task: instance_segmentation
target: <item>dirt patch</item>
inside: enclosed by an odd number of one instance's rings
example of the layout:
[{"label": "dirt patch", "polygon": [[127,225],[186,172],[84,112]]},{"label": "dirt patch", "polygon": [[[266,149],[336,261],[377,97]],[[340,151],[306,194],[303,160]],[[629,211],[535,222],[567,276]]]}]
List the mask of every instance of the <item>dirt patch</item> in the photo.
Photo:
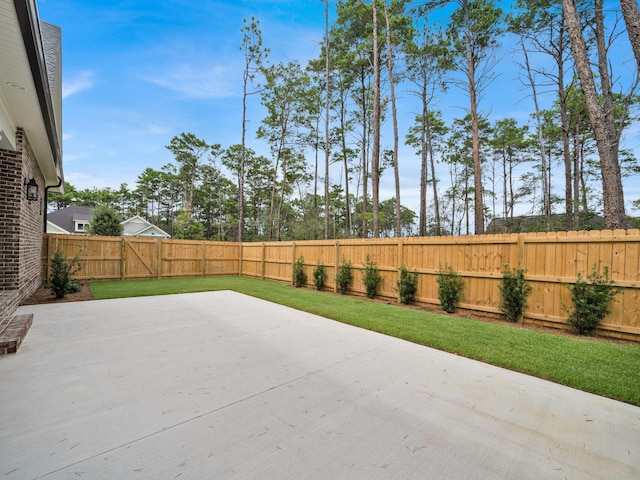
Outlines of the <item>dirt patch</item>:
[{"label": "dirt patch", "polygon": [[66,294],[64,298],[58,300],[51,292],[49,288],[45,287],[40,288],[32,295],[23,301],[20,305],[33,305],[42,304],[59,303],[83,301],[93,300],[93,296],[88,284],[85,282],[79,292]]}]

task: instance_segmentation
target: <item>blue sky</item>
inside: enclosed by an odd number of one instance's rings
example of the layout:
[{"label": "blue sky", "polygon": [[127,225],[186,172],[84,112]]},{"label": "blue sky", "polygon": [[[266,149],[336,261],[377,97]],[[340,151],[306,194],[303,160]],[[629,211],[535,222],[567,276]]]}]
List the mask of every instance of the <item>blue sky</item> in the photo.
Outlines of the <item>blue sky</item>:
[{"label": "blue sky", "polygon": [[[39,0],[39,11],[41,19],[60,26],[63,32],[64,164],[66,180],[79,188],[118,186],[124,181],[133,188],[137,177],[146,167],[159,168],[173,159],[165,147],[173,136],[183,132],[191,132],[211,143],[220,143],[225,146],[240,142],[240,123],[242,59],[240,50],[242,19],[253,15],[260,19],[266,44],[274,51],[274,59],[298,59],[302,61],[319,54],[317,43],[322,37],[322,7],[319,1],[238,2],[234,1],[112,1]],[[259,123],[260,117],[252,119],[252,127]]]},{"label": "blue sky", "polygon": [[[242,19],[254,16],[259,19],[265,46],[271,49],[270,62],[297,60],[302,64],[319,55],[324,28],[324,10],[321,0],[205,1],[181,0],[91,0],[38,0],[40,18],[63,28],[63,79],[64,163],[65,179],[79,189],[112,187],[116,189],[124,182],[133,190],[138,175],[147,167],[158,169],[174,159],[165,147],[176,134],[190,132],[210,143],[219,143],[226,147],[240,142],[243,58],[240,50]],[[488,91],[480,108],[494,120],[510,116],[526,123],[533,106],[519,83],[513,56],[505,49],[499,67],[501,74]],[[409,148],[403,146],[400,159],[402,203],[418,212],[419,160]],[[255,96],[249,108],[249,145],[259,153],[269,155],[268,146],[252,135],[264,114]],[[452,105],[467,105],[454,88],[437,103],[447,118],[464,116],[464,111]],[[400,133],[402,142],[416,110],[408,93],[400,91]],[[382,178],[381,199],[394,196],[393,175],[389,169]],[[631,201],[640,195],[637,187],[631,186],[626,190],[626,200]],[[331,172],[331,183],[339,183],[341,173],[337,165]],[[383,137],[383,149],[392,147],[392,135]],[[640,147],[635,127],[631,146]]]}]

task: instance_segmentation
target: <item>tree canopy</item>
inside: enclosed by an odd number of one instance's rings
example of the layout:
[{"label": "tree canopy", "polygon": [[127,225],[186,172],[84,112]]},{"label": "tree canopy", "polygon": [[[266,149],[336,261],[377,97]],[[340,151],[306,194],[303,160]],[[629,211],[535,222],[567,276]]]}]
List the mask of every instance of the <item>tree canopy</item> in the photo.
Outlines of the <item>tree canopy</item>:
[{"label": "tree canopy", "polygon": [[[406,0],[328,0],[321,3],[325,11],[324,38],[318,40],[317,57],[304,64],[294,60],[270,63],[270,50],[264,46],[259,20],[244,20],[240,53],[244,59],[242,115],[237,144],[224,146],[183,131],[166,144],[175,159],[160,169],[144,168],[133,188],[77,190],[68,183],[65,195],[49,195],[50,209],[74,204],[109,207],[125,218],[138,213],[176,237],[227,240],[275,240],[373,236],[482,234],[494,219],[510,220],[518,216],[543,216],[545,229],[555,229],[554,215],[564,215],[567,229],[593,228],[588,219],[603,213],[608,229],[628,226],[622,179],[640,172],[634,151],[624,147],[625,134],[638,126],[638,108],[640,19],[636,2],[621,1],[621,10],[602,9],[602,0],[590,2],[535,0],[519,0],[505,13],[494,0],[435,0],[414,3]],[[488,88],[497,78],[505,45],[513,45],[510,60],[519,66],[523,102],[518,115],[501,118],[492,115],[492,98]],[[262,116],[255,139],[247,138],[247,98],[254,95],[260,98]],[[401,180],[419,190],[418,213],[399,202],[409,196],[400,188]],[[626,50],[636,68],[625,74],[611,56]],[[457,105],[442,105],[440,95],[453,88],[463,93]],[[400,169],[409,154],[418,157],[420,168],[408,173]],[[392,173],[396,189],[381,189],[381,180]],[[541,95],[554,100],[543,105]]]}]

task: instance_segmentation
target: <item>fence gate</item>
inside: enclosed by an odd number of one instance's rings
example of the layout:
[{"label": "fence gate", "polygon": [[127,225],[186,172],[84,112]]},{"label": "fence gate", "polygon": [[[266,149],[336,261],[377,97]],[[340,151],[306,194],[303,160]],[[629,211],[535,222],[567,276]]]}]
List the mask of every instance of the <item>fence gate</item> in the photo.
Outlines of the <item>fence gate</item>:
[{"label": "fence gate", "polygon": [[122,256],[121,279],[143,279],[160,278],[161,274],[161,267],[162,243],[156,239],[136,238],[123,238],[122,248],[123,248]]}]

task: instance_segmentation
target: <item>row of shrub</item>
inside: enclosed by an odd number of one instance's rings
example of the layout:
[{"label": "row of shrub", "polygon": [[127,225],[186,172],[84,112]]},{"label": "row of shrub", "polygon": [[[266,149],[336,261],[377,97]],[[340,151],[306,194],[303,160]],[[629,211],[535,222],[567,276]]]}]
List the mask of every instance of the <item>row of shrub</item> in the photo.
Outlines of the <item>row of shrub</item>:
[{"label": "row of shrub", "polygon": [[[573,309],[562,303],[563,308],[568,314],[568,323],[577,333],[585,335],[593,332],[605,316],[611,312],[611,303],[621,289],[614,286],[614,281],[610,279],[607,266],[601,275],[595,264],[591,273],[584,278],[579,273],[575,284],[563,284],[571,291]],[[506,263],[499,289],[502,301],[500,309],[509,322],[517,322],[521,320],[527,304],[527,297],[531,288],[525,277],[525,271],[521,269],[513,269]],[[449,266],[440,269],[437,276],[438,292],[441,309],[449,314],[455,312],[463,295],[464,281],[460,274]],[[414,300],[417,291],[418,273],[409,271],[403,264],[399,269],[399,277],[397,287],[401,303],[408,304]],[[362,271],[362,278],[368,298],[374,298],[382,281],[377,265],[368,253]],[[346,294],[353,282],[353,275],[351,263],[344,258],[338,269],[335,277],[337,289],[341,294]],[[307,276],[304,270],[304,258],[300,257],[293,267],[293,283],[296,288],[306,284]],[[328,278],[323,263],[318,263],[313,272],[314,287],[319,290],[323,288]]]},{"label": "row of shrub", "polygon": [[[400,295],[401,304],[409,304],[414,300],[417,289],[417,281],[418,277],[417,272],[410,272],[406,266],[400,266],[400,276],[398,282],[398,291]],[[373,298],[376,296],[379,286],[382,282],[382,277],[375,262],[371,260],[370,255],[367,254],[366,260],[362,273],[362,279],[366,289],[366,297]],[[335,279],[338,291],[342,294],[346,294],[353,282],[353,275],[351,263],[344,258],[342,263],[338,268]],[[295,287],[300,287],[305,285],[307,281],[307,276],[304,270],[304,258],[300,257],[293,265],[293,276],[292,280]],[[313,280],[314,286],[317,290],[321,290],[324,286],[328,277],[325,270],[325,266],[319,262],[313,270]]]},{"label": "row of shrub", "polygon": [[[573,308],[561,304],[568,315],[568,322],[578,334],[590,334],[595,330],[603,318],[611,312],[611,303],[621,290],[609,276],[608,268],[601,274],[595,264],[591,273],[584,279],[580,273],[574,284],[564,284],[571,292]],[[500,309],[509,321],[514,322],[521,320],[527,303],[527,297],[531,289],[525,278],[525,271],[521,269],[513,269],[506,263],[499,289],[502,300]],[[81,285],[73,276],[80,268],[77,254],[72,260],[67,259],[61,251],[57,248],[51,263],[50,289],[57,298],[62,298],[68,293],[79,291]],[[438,295],[441,307],[447,313],[455,312],[462,297],[464,286],[463,278],[451,267],[440,268],[436,279],[438,286]],[[397,287],[401,303],[408,304],[414,301],[417,290],[418,276],[417,272],[411,272],[403,264],[399,269],[399,277]],[[362,280],[366,288],[367,297],[374,298],[382,281],[382,277],[375,262],[368,253],[362,271]],[[353,273],[350,261],[344,259],[338,269],[335,277],[337,289],[341,294],[346,294],[353,282]],[[300,257],[293,265],[293,283],[296,288],[307,284],[307,276],[304,269],[304,258]],[[328,277],[323,264],[318,262],[313,272],[313,281],[315,289],[322,290]]]}]

